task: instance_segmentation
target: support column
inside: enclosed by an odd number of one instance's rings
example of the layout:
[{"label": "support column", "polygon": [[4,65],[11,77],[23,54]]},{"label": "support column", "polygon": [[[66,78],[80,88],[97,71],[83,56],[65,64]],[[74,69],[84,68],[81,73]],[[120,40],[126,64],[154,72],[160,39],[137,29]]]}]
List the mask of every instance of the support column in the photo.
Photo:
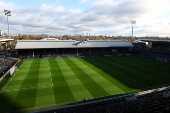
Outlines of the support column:
[{"label": "support column", "polygon": [[90,49],[90,56],[91,54],[91,47]]},{"label": "support column", "polygon": [[10,43],[10,54],[12,54],[11,51],[11,40]]},{"label": "support column", "polygon": [[16,54],[18,57],[18,50],[16,50]]},{"label": "support column", "polygon": [[29,48],[29,56],[31,56],[31,50]]},{"label": "support column", "polygon": [[57,56],[58,54],[58,48],[56,48]]},{"label": "support column", "polygon": [[33,58],[34,56],[34,49],[33,51]]},{"label": "support column", "polygon": [[46,49],[44,49],[44,53],[46,56]]},{"label": "support column", "polygon": [[6,43],[6,55],[7,53],[7,41]]},{"label": "support column", "polygon": [[78,47],[77,49],[77,56],[78,54]]}]

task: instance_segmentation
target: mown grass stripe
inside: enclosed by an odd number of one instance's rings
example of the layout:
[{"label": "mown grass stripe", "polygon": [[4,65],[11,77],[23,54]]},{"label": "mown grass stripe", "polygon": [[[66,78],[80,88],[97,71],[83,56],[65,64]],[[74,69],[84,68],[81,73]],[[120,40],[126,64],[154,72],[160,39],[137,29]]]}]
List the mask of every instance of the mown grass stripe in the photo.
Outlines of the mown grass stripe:
[{"label": "mown grass stripe", "polygon": [[[57,73],[54,73],[52,76],[53,82],[53,89],[55,98],[55,102],[57,103],[61,103],[66,102],[75,101],[75,100],[71,92],[65,79],[63,75],[61,70],[60,69],[59,63],[57,61],[59,60],[53,59],[49,59],[50,70],[51,69],[52,69],[54,70],[52,71]],[[52,68],[52,66],[55,66],[55,68]],[[57,68],[57,72],[56,71],[56,67]],[[66,98],[64,97],[67,96]]]},{"label": "mown grass stripe", "polygon": [[[162,84],[163,79],[162,76],[163,75],[164,75],[161,70],[156,67],[160,67],[160,65],[154,66],[153,65],[151,69],[150,66],[146,66],[142,64],[139,63],[138,65],[135,61],[134,63],[129,63],[130,56],[129,58],[128,56],[128,59],[122,59],[124,58],[118,59],[117,58],[115,59],[114,57],[110,57],[108,58],[103,58],[106,59],[107,61],[111,61],[115,62],[111,65],[118,65],[120,63],[124,66],[120,67],[124,70],[122,73],[127,75],[128,76],[133,77],[131,76],[135,76],[132,78],[142,83],[144,81],[143,85],[144,84],[149,85],[149,87],[152,83],[154,87],[155,85],[159,84]],[[149,79],[153,79],[153,76],[155,80],[152,82],[148,81]],[[143,68],[139,68],[139,66],[141,67]],[[160,79],[160,75],[161,77],[162,79]],[[121,69],[116,69],[119,70]]]},{"label": "mown grass stripe", "polygon": [[[30,89],[30,88],[27,90],[21,90],[23,87],[24,89],[26,85],[29,84],[35,83],[36,85],[38,82],[38,75],[39,71],[37,70],[39,70],[40,60],[36,61],[38,60],[32,60],[32,62],[30,68],[28,72],[28,76],[33,76],[35,75],[30,75],[35,72],[36,72],[36,74],[37,78],[32,79],[28,79],[27,76],[25,79],[22,83],[22,85],[19,91],[14,102],[14,104],[17,104],[18,102],[23,105],[21,106],[24,108],[28,108],[33,107],[35,106],[36,96],[36,90],[38,89]],[[34,86],[37,87],[37,85]],[[25,102],[26,101],[28,102]]]},{"label": "mown grass stripe", "polygon": [[[120,67],[120,70],[118,71],[116,69],[112,68],[113,71],[115,71],[115,72],[119,73],[125,77],[128,78],[128,80],[131,79],[132,82],[134,82],[134,81],[137,82],[138,84],[142,84],[143,86],[148,87],[148,86],[134,79],[134,78],[132,78],[123,73],[123,71],[125,71],[125,69],[122,69],[122,66]],[[114,66],[114,63],[110,63],[110,60],[108,60],[104,58],[95,58],[98,59],[98,61],[100,61],[100,62],[106,62],[102,64],[105,64],[111,67]],[[122,71],[122,70],[124,70]],[[128,66],[127,67],[128,67]],[[132,70],[131,71],[132,71]],[[122,72],[121,72],[122,71]],[[126,71],[127,72],[127,71]],[[129,72],[129,71],[128,71]],[[130,73],[131,74],[131,73]]]},{"label": "mown grass stripe", "polygon": [[[92,65],[95,66],[99,68],[100,69],[94,69],[96,70],[106,79],[122,90],[125,91],[134,89],[136,87],[134,87],[133,83],[130,83],[133,81],[129,81],[123,76],[119,73],[115,72],[111,67],[104,64],[104,62],[99,62],[96,58],[94,63],[93,61],[93,58],[82,58],[82,60],[86,60],[84,61],[90,64],[94,64]],[[138,89],[142,87],[143,89],[143,84],[141,87],[137,87],[136,89]]]},{"label": "mown grass stripe", "polygon": [[[97,73],[99,76],[97,77],[93,77],[89,75],[89,77],[90,77],[99,85],[107,92],[110,94],[110,95],[115,93],[116,92],[120,92],[124,91],[122,90],[113,84],[103,77],[102,76],[99,72],[98,74],[94,69],[93,71],[94,67],[93,69],[91,68],[87,69],[90,70],[93,72]],[[108,83],[109,84],[111,85],[109,86],[104,86],[101,84],[99,84],[101,83],[97,81],[104,81]],[[81,59],[80,61],[78,57],[75,61],[77,60],[78,63],[78,61],[81,62],[82,65],[84,65],[88,66],[89,64],[86,62],[82,62]],[[106,74],[105,76],[107,76]]]},{"label": "mown grass stripe", "polygon": [[[86,98],[92,98],[93,97],[83,84],[80,80],[76,77],[78,79],[66,80],[69,87],[76,101],[85,99]],[[72,65],[72,61],[71,63],[70,61],[68,65],[67,62],[64,60],[62,61],[66,63],[64,64],[67,64],[68,69],[70,69],[71,71],[67,74],[71,73],[73,74],[69,76],[75,76],[74,72],[72,71],[69,66],[70,65]],[[76,89],[78,90],[75,90]]]},{"label": "mown grass stripe", "polygon": [[[77,69],[78,70],[80,71],[76,74],[79,79],[90,93],[91,93],[93,97],[99,97],[103,95],[108,95],[108,93],[99,85],[90,77],[88,76],[90,75],[86,74],[81,68],[77,67],[79,66],[75,63],[77,62],[71,61],[74,59],[69,58],[71,59],[63,59],[67,61],[65,62],[72,62],[72,64],[70,67],[73,71],[75,74]],[[76,71],[73,67],[73,70],[72,68],[71,66],[72,66],[76,67]]]}]

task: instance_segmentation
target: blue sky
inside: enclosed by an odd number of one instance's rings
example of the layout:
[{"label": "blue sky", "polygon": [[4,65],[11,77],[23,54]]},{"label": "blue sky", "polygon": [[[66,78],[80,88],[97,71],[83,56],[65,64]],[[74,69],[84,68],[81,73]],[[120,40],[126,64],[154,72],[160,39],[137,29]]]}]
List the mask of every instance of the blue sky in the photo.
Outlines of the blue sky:
[{"label": "blue sky", "polygon": [[92,0],[88,2],[83,3],[79,0],[0,0],[7,3],[12,3],[21,7],[38,7],[42,5],[43,4],[52,5],[54,7],[59,6],[63,6],[67,9],[79,9],[83,10],[87,8],[89,8],[89,3],[92,3],[93,0]]},{"label": "blue sky", "polygon": [[6,17],[3,11],[5,9],[12,11],[12,15],[9,19],[10,25],[10,34],[36,34],[63,35],[68,34],[72,35],[77,34],[81,34],[102,35],[119,36],[117,35],[127,36],[131,36],[131,25],[130,21],[135,19],[137,23],[134,26],[134,36],[170,36],[170,31],[169,33],[170,25],[170,10],[169,3],[170,5],[170,0],[109,0],[0,0],[0,6],[2,10],[0,10],[0,28],[3,32],[7,33],[7,24]]}]

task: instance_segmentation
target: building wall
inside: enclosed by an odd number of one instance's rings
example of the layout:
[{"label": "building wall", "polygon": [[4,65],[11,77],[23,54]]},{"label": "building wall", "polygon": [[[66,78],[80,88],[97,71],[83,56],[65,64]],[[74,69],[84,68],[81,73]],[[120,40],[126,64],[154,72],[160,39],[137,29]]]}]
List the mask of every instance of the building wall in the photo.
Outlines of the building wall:
[{"label": "building wall", "polygon": [[2,30],[0,30],[0,36],[2,36]]}]

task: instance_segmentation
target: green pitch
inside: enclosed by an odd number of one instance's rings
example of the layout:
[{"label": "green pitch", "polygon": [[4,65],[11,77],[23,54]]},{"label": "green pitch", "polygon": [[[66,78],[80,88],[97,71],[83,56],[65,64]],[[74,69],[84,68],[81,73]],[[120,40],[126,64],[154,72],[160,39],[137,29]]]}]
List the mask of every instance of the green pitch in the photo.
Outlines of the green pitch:
[{"label": "green pitch", "polygon": [[1,112],[11,111],[31,108],[35,108],[45,106],[49,106],[57,104],[69,102],[82,101],[84,98],[91,99],[97,98],[105,96],[125,94],[131,93],[143,90],[150,89],[157,87],[161,87],[158,85],[164,85],[170,83],[170,64],[159,62],[144,58],[132,56],[127,56],[119,57],[116,56],[112,57],[106,57],[84,58],[73,58],[45,59],[27,60],[23,62],[19,69],[16,73],[7,83],[0,91],[0,106]]}]

